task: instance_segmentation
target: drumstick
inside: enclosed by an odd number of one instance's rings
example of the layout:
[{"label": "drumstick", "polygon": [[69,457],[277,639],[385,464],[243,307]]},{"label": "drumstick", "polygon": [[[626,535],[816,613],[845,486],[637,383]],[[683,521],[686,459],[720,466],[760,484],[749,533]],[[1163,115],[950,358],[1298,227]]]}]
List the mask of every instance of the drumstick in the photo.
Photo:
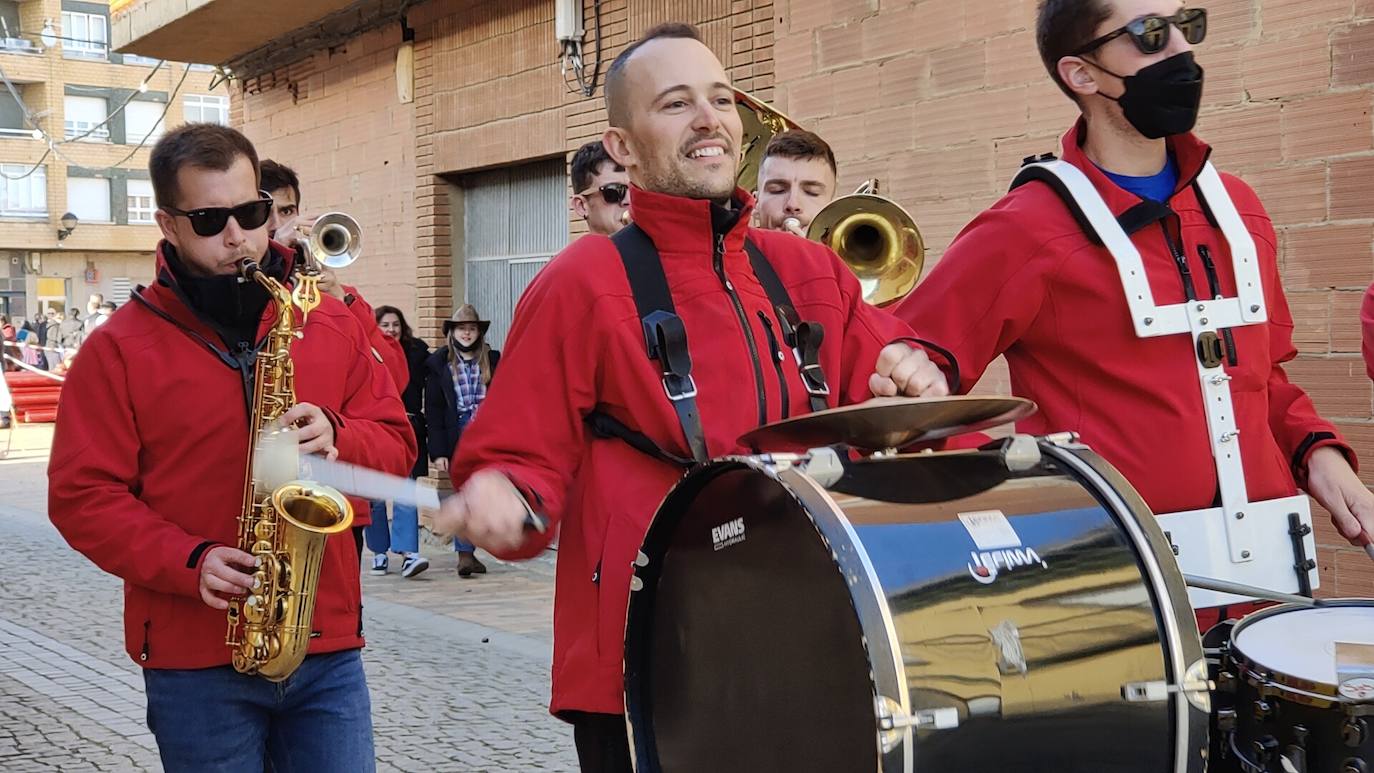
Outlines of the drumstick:
[{"label": "drumstick", "polygon": [[[332,487],[343,494],[437,510],[441,504],[437,491],[415,479],[393,475],[361,466],[327,459],[312,455],[300,456],[295,429],[263,433],[255,450],[253,474],[265,488],[273,489],[292,480],[301,479]],[[525,528],[543,534],[548,527],[544,518],[531,510],[526,515]]]},{"label": "drumstick", "polygon": [[1184,574],[1185,583],[1189,586],[1201,589],[1237,595],[1260,598],[1280,602],[1298,604],[1308,606],[1324,606],[1324,601],[1299,595],[1280,592],[1258,587],[1228,581],[1188,574]]},{"label": "drumstick", "polygon": [[1367,555],[1374,561],[1374,542],[1367,542],[1362,546]]}]

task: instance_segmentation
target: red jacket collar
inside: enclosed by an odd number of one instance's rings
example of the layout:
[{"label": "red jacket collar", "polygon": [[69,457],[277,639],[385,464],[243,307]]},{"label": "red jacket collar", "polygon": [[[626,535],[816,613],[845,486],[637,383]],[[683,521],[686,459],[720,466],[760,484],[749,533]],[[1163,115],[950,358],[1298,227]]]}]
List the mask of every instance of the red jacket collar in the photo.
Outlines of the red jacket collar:
[{"label": "red jacket collar", "polygon": [[[711,202],[701,199],[694,199],[649,191],[633,186],[630,199],[630,211],[632,219],[652,240],[661,254],[680,253],[711,255],[714,249]],[[737,187],[733,199],[741,215],[726,236],[725,245],[727,252],[738,252],[742,250],[750,223],[754,201],[753,196]]]},{"label": "red jacket collar", "polygon": [[[1076,123],[1062,138],[1062,159],[1080,169],[1093,183],[1112,211],[1118,215],[1141,202],[1139,197],[1119,187],[1087,156],[1082,147],[1088,129],[1086,119],[1080,117]],[[1179,178],[1175,194],[1189,187],[1201,172],[1211,153],[1211,147],[1202,141],[1193,132],[1172,136],[1166,140],[1169,153],[1173,156],[1179,168]]]},{"label": "red jacket collar", "polygon": [[[198,334],[207,340],[222,345],[217,333],[188,305],[183,294],[177,284],[177,280],[167,261],[167,251],[172,248],[165,239],[159,242],[156,251],[157,280],[149,287],[143,288],[139,294],[141,300],[153,306],[170,317],[177,324]],[[269,249],[282,257],[289,288],[296,257],[296,250],[269,239]],[[275,318],[275,306],[269,302],[259,323],[258,338],[262,337]]]}]

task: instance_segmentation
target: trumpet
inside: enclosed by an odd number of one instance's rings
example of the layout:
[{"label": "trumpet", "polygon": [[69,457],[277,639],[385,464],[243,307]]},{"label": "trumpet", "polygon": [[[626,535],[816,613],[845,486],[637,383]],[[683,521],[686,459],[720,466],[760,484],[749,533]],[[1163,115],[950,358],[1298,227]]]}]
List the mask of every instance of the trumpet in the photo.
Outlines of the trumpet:
[{"label": "trumpet", "polygon": [[308,259],[318,265],[333,269],[339,269],[349,266],[359,258],[361,253],[361,233],[359,224],[354,218],[341,212],[329,212],[318,217],[310,224],[300,231],[307,241],[306,252]]},{"label": "trumpet", "polygon": [[316,218],[305,226],[297,226],[296,234],[304,239],[305,244],[301,250],[302,261],[296,283],[291,292],[292,303],[301,311],[303,318],[319,305],[320,299],[318,287],[322,266],[331,270],[344,268],[355,262],[361,254],[361,235],[360,226],[354,218],[341,212],[328,212]]}]

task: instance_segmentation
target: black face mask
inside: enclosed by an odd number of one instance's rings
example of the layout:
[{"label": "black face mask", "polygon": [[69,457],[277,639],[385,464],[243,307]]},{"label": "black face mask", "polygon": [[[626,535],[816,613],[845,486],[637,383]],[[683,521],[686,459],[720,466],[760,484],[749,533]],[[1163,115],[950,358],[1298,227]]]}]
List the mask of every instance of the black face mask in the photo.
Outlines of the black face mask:
[{"label": "black face mask", "polygon": [[477,350],[480,346],[482,342],[481,336],[470,345],[463,345],[456,337],[451,340],[452,345],[459,351],[465,353],[471,353]]},{"label": "black face mask", "polygon": [[1183,52],[1143,68],[1133,75],[1120,76],[1092,62],[1095,67],[1122,79],[1125,89],[1121,97],[1102,96],[1120,103],[1126,120],[1141,134],[1151,140],[1190,132],[1194,126],[1198,115],[1203,84],[1203,69],[1195,62],[1192,52]]}]

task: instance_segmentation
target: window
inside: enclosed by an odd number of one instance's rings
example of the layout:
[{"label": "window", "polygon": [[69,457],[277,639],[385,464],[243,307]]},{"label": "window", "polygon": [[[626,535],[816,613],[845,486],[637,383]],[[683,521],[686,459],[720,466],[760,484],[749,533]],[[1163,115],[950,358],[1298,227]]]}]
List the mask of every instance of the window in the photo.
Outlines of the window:
[{"label": "window", "polygon": [[[0,90],[0,137],[30,137],[33,130],[27,127],[22,106],[7,90]],[[23,86],[16,84],[21,90]],[[23,95],[22,89],[19,94]]]},{"label": "window", "polygon": [[69,177],[67,189],[67,209],[84,222],[111,222],[110,191],[110,180],[106,178]]},{"label": "window", "polygon": [[65,119],[64,124],[66,140],[80,137],[87,142],[109,141],[109,134],[107,122],[107,102],[104,98],[92,97],[66,96],[64,100]]},{"label": "window", "polygon": [[0,49],[9,52],[40,54],[43,50],[34,41],[21,36],[20,13],[18,3],[13,0],[0,0]]},{"label": "window", "polygon": [[546,262],[568,243],[568,218],[562,214],[566,208],[566,171],[561,159],[499,169],[467,176],[462,180],[465,229],[462,246],[465,259],[462,283],[455,282],[455,306],[460,303],[459,294],[493,322],[486,337],[494,347],[500,348],[509,329],[515,305],[526,287]]},{"label": "window", "polygon": [[62,42],[63,56],[69,58],[107,59],[107,43],[106,18],[102,15],[65,11],[62,14],[62,33],[65,38]]},{"label": "window", "polygon": [[133,100],[127,104],[124,111],[125,121],[125,143],[136,146],[147,136],[146,144],[150,145],[161,136],[165,128],[162,119],[165,103],[140,100]]},{"label": "window", "polygon": [[184,119],[185,123],[206,122],[228,125],[228,98],[214,95],[186,95],[184,99]]},{"label": "window", "polygon": [[127,200],[128,222],[132,224],[137,223],[153,223],[155,207],[153,189],[150,180],[130,179],[127,182]]},{"label": "window", "polygon": [[162,60],[152,57],[147,57],[135,54],[129,54],[127,53],[123,55],[123,64],[128,65],[148,66],[150,67],[155,66]]},{"label": "window", "polygon": [[47,185],[45,168],[39,167],[30,174],[31,166],[22,164],[0,164],[0,215],[26,217],[46,217],[48,211],[47,202]]}]

